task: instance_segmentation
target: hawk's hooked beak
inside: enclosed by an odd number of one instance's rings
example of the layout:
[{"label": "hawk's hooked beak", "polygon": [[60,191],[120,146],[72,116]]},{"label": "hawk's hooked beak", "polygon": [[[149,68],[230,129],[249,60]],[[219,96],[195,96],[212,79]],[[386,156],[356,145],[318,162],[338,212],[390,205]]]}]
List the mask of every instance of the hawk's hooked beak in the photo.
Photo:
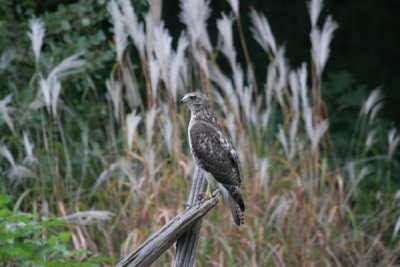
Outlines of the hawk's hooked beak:
[{"label": "hawk's hooked beak", "polygon": [[187,97],[183,97],[179,102],[179,104],[182,104],[187,103],[188,99]]}]

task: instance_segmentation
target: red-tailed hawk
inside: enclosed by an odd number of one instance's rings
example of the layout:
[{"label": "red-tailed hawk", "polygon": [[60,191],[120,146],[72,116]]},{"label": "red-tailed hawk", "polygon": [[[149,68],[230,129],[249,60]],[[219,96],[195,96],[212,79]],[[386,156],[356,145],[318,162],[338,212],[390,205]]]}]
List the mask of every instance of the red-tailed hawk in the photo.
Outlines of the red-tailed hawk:
[{"label": "red-tailed hawk", "polygon": [[179,102],[187,104],[191,111],[191,117],[188,129],[189,142],[191,151],[196,164],[205,173],[209,186],[207,191],[210,193],[211,187],[220,189],[225,202],[229,204],[234,221],[239,226],[244,223],[244,216],[245,206],[240,192],[241,176],[237,152],[234,148],[231,140],[220,125],[210,105],[209,100],[203,93],[193,92],[185,95]]}]

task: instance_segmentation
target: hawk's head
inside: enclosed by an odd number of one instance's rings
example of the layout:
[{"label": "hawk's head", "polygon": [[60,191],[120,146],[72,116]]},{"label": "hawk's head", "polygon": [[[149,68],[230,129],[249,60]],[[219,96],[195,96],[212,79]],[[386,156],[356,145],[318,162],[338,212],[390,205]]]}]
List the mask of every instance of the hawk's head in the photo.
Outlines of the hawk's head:
[{"label": "hawk's head", "polygon": [[187,104],[188,106],[192,111],[201,109],[202,107],[209,106],[209,100],[207,96],[202,93],[196,92],[193,92],[186,94],[180,101],[181,104]]}]

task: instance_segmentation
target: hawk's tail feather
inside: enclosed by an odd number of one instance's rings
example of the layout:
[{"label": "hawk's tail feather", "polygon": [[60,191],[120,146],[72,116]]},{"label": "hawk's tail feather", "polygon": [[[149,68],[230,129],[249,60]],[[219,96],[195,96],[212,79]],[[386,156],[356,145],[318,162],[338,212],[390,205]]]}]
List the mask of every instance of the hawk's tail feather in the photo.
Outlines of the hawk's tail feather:
[{"label": "hawk's tail feather", "polygon": [[242,212],[246,211],[245,210],[245,205],[241,195],[239,187],[235,186],[224,185],[227,189],[229,192],[231,196],[234,200],[239,206]]},{"label": "hawk's tail feather", "polygon": [[241,195],[240,192],[239,192],[236,197],[235,200],[239,206],[242,212],[246,211],[245,210],[245,205]]},{"label": "hawk's tail feather", "polygon": [[227,193],[223,193],[225,200],[229,204],[233,218],[236,224],[240,226],[240,225],[244,224],[244,217],[245,205],[242,197],[240,192],[240,188],[237,186],[222,184],[223,186],[226,190],[222,190],[226,192]]},{"label": "hawk's tail feather", "polygon": [[[233,197],[229,197],[229,200],[228,200],[232,215],[235,222],[238,226],[244,224],[244,213],[241,208],[240,206]],[[243,204],[243,199],[242,202]]]}]

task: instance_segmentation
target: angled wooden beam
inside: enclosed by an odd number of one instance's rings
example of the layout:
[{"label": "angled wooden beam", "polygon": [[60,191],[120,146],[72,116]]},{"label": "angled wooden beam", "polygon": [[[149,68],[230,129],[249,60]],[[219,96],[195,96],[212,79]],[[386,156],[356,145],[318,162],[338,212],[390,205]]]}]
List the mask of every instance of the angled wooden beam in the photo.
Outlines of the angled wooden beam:
[{"label": "angled wooden beam", "polygon": [[[194,179],[189,199],[189,208],[179,214],[160,229],[153,234],[134,251],[120,261],[115,267],[143,267],[148,266],[152,263],[163,253],[170,247],[186,232],[190,229],[190,232],[188,241],[181,241],[179,246],[177,249],[177,256],[175,259],[175,266],[189,266],[194,263],[194,254],[196,250],[198,235],[201,225],[201,218],[212,208],[217,204],[218,200],[217,195],[219,191],[215,190],[212,194],[211,198],[201,203],[197,201],[198,194],[205,191],[207,183],[201,171],[196,170]],[[187,262],[188,265],[176,265],[178,255],[179,262]],[[183,250],[183,244],[191,245],[190,249]],[[196,224],[200,219],[200,225]],[[195,230],[192,226],[198,227]]]}]

